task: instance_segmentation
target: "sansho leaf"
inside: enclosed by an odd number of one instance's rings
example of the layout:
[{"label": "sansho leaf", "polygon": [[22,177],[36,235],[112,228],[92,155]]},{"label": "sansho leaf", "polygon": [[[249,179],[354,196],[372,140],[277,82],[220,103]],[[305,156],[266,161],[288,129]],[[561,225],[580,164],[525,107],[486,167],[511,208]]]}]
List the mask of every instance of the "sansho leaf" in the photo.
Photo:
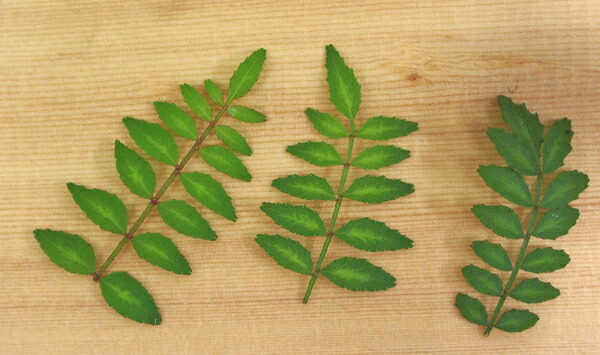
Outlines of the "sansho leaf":
[{"label": "sansho leaf", "polygon": [[124,317],[143,323],[154,325],[159,325],[162,321],[159,310],[155,303],[153,298],[140,282],[125,272],[114,272],[103,277],[100,281],[100,286],[102,294],[107,304]]},{"label": "sansho leaf", "polygon": [[529,190],[522,176],[511,168],[492,165],[487,166],[480,166],[478,172],[484,181],[490,188],[504,197],[513,203],[527,207],[533,207],[533,201]]},{"label": "sansho leaf", "polygon": [[345,61],[333,45],[328,45],[326,48],[326,61],[325,65],[327,69],[327,81],[329,86],[330,100],[339,112],[348,118],[353,120],[358,112],[361,104],[361,88],[354,74],[353,70],[345,64]]},{"label": "sansho leaf", "polygon": [[501,205],[497,205],[493,206],[480,204],[473,206],[472,211],[474,214],[484,225],[495,233],[503,237],[510,239],[520,239],[524,237],[523,230],[518,216],[511,208]]},{"label": "sansho leaf", "polygon": [[230,116],[242,122],[251,123],[261,123],[266,121],[266,116],[263,114],[257,111],[241,105],[235,106],[230,106],[227,110]]},{"label": "sansho leaf", "polygon": [[191,274],[191,268],[185,257],[181,254],[176,246],[170,238],[158,233],[146,233],[134,237],[132,240],[133,247],[139,257],[147,261],[151,264],[172,272],[178,274],[188,275]]},{"label": "sansho leaf", "polygon": [[488,325],[488,314],[486,309],[479,299],[475,298],[463,293],[458,293],[455,300],[455,305],[460,311],[462,316],[470,322],[481,325],[486,326]]},{"label": "sansho leaf", "polygon": [[208,240],[217,240],[217,235],[210,226],[209,224],[194,207],[190,205],[186,202],[181,200],[171,200],[160,202],[158,206],[158,212],[165,223],[176,231],[187,236]]},{"label": "sansho leaf", "polygon": [[396,147],[392,145],[378,145],[366,149],[357,155],[350,164],[355,167],[368,170],[374,170],[393,165],[398,163],[410,157],[410,152],[401,148]]},{"label": "sansho leaf", "polygon": [[510,295],[513,298],[521,302],[528,303],[541,303],[555,298],[560,295],[560,291],[547,282],[543,282],[537,278],[525,279],[523,280],[511,290]]},{"label": "sansho leaf", "polygon": [[543,126],[541,123],[537,114],[533,114],[527,110],[525,104],[515,104],[512,99],[504,96],[499,96],[498,101],[503,119],[510,127],[513,132],[524,139],[530,146],[536,154],[536,156],[539,156],[540,148],[543,138]]},{"label": "sansho leaf", "polygon": [[328,114],[311,108],[306,108],[305,112],[308,118],[312,123],[315,128],[320,133],[330,138],[340,138],[347,137],[349,134],[345,127],[339,120]]},{"label": "sansho leaf", "polygon": [[570,261],[568,254],[563,250],[558,250],[548,247],[543,248],[539,248],[532,251],[527,255],[521,265],[521,269],[529,272],[538,273],[549,273],[564,268]]},{"label": "sansho leaf", "polygon": [[498,275],[490,272],[487,270],[471,264],[463,267],[462,272],[464,278],[474,289],[483,294],[493,296],[501,296],[503,286],[502,281]]},{"label": "sansho leaf", "polygon": [[127,210],[123,202],[115,195],[99,189],[89,189],[84,186],[68,182],[67,186],[72,195],[73,199],[90,220],[104,230],[118,234],[123,234],[127,233],[128,214]]},{"label": "sansho leaf", "polygon": [[217,104],[217,105],[222,106],[224,105],[224,100],[223,95],[221,90],[216,83],[209,79],[208,79],[204,81],[205,88],[211,100]]},{"label": "sansho leaf", "polygon": [[476,241],[472,242],[471,247],[474,251],[476,255],[489,265],[499,270],[506,271],[512,271],[512,264],[508,254],[501,244],[496,244],[485,240],[483,241]]},{"label": "sansho leaf", "polygon": [[516,332],[521,332],[528,329],[532,327],[536,324],[539,319],[537,315],[527,310],[522,310],[512,309],[505,312],[493,327],[504,331],[513,333]]},{"label": "sansho leaf", "polygon": [[222,185],[208,174],[204,174],[197,172],[192,172],[190,173],[181,173],[180,178],[187,192],[196,200],[211,210],[231,221],[236,222],[237,218],[231,199],[224,189]]},{"label": "sansho leaf", "polygon": [[218,138],[227,146],[231,149],[241,154],[248,156],[252,155],[252,150],[246,140],[238,131],[231,127],[222,125],[215,127],[215,132]]},{"label": "sansho leaf", "polygon": [[173,137],[163,128],[158,124],[153,123],[129,117],[125,117],[123,121],[130,135],[136,144],[150,156],[159,161],[172,166],[176,166],[178,162],[178,148]]},{"label": "sansho leaf", "polygon": [[547,132],[542,147],[543,174],[547,174],[552,172],[564,165],[564,158],[570,153],[572,149],[570,142],[574,134],[571,128],[571,120],[564,118],[554,122],[550,129]]},{"label": "sansho leaf", "polygon": [[281,266],[288,269],[301,274],[310,275],[312,274],[313,264],[310,252],[300,243],[292,239],[286,238],[279,235],[272,235],[258,234],[255,240],[259,246]]},{"label": "sansho leaf", "polygon": [[308,200],[327,200],[331,201],[336,200],[336,196],[332,188],[329,184],[326,179],[313,174],[307,175],[291,175],[286,177],[273,180],[272,186],[283,192],[295,197]]},{"label": "sansho leaf", "polygon": [[226,148],[218,145],[208,146],[200,149],[199,152],[201,156],[207,164],[224,173],[230,176],[230,177],[244,181],[251,181],[252,177],[243,163],[235,154]]},{"label": "sansho leaf", "polygon": [[350,221],[333,233],[333,234],[348,244],[358,249],[372,252],[381,251],[388,251],[411,248],[413,245],[413,241],[399,233],[398,231],[390,228],[383,223],[369,218],[363,218]]},{"label": "sansho leaf", "polygon": [[185,138],[192,140],[194,140],[198,138],[196,123],[185,111],[173,103],[165,102],[154,102],[154,106],[160,118],[172,131]]},{"label": "sansho leaf", "polygon": [[343,163],[342,159],[333,146],[325,142],[319,142],[309,141],[300,143],[287,147],[286,151],[291,154],[314,165],[324,167],[342,165]]},{"label": "sansho leaf", "polygon": [[84,240],[81,236],[64,232],[47,229],[35,229],[34,235],[44,253],[48,256],[53,263],[69,272],[85,275],[90,275],[94,274],[96,261],[94,251],[92,246]]},{"label": "sansho leaf", "polygon": [[490,139],[495,146],[499,154],[505,159],[509,166],[518,172],[525,175],[537,175],[539,168],[539,157],[530,146],[519,137],[502,129],[490,127],[487,133]]},{"label": "sansho leaf", "polygon": [[260,209],[276,223],[291,232],[297,234],[304,236],[325,236],[327,233],[323,221],[317,212],[303,205],[298,205],[263,202]]},{"label": "sansho leaf", "polygon": [[149,199],[152,198],[156,184],[156,176],[151,164],[136,152],[117,140],[115,142],[115,150],[114,154],[116,161],[116,168],[122,181],[131,192],[141,197]]},{"label": "sansho leaf", "polygon": [[360,128],[356,134],[356,137],[370,140],[379,141],[392,139],[407,135],[417,130],[418,130],[418,124],[414,122],[402,119],[391,117],[379,116],[368,119]]},{"label": "sansho leaf", "polygon": [[572,201],[578,198],[579,194],[585,190],[588,186],[589,180],[588,176],[578,171],[564,171],[559,173],[549,185],[540,206],[547,209],[553,209],[565,206]]},{"label": "sansho leaf", "polygon": [[255,51],[241,63],[230,79],[230,82],[228,90],[227,101],[228,104],[246,94],[256,82],[262,70],[266,55],[266,50],[261,48],[261,49]]},{"label": "sansho leaf", "polygon": [[538,222],[532,234],[534,236],[544,239],[554,239],[567,234],[570,228],[574,226],[579,216],[579,211],[576,209],[569,206],[547,211]]},{"label": "sansho leaf", "polygon": [[382,268],[371,263],[367,259],[344,257],[333,261],[320,271],[323,275],[335,284],[340,287],[354,291],[379,291],[388,289],[394,287],[396,279]]},{"label": "sansho leaf", "polygon": [[368,175],[356,179],[344,194],[344,197],[357,201],[367,203],[380,203],[393,200],[411,193],[414,192],[414,188],[412,184],[406,183],[398,179],[389,179],[383,176],[374,176]]},{"label": "sansho leaf", "polygon": [[183,98],[186,103],[199,117],[205,121],[210,122],[212,119],[212,111],[206,99],[192,86],[188,84],[183,84],[179,87]]}]

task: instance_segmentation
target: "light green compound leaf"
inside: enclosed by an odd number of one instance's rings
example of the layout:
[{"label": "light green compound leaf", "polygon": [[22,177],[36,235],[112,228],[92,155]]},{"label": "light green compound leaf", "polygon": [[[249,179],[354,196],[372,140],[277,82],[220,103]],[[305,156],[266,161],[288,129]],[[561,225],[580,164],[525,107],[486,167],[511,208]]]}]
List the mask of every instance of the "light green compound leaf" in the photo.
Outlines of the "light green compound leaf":
[{"label": "light green compound leaf", "polygon": [[310,275],[312,274],[313,264],[311,256],[309,251],[297,241],[277,235],[271,235],[259,234],[255,239],[258,245],[281,266],[290,270],[301,274]]},{"label": "light green compound leaf", "polygon": [[417,130],[418,130],[418,124],[414,122],[402,119],[391,117],[379,116],[368,119],[360,128],[355,137],[357,137],[369,140],[379,141],[392,139],[407,135]]},{"label": "light green compound leaf", "polygon": [[543,126],[540,121],[537,114],[533,114],[529,112],[524,104],[517,105],[510,98],[503,96],[498,96],[498,103],[501,109],[503,120],[508,123],[512,131],[518,136],[524,139],[533,150],[538,157],[541,149],[540,148],[543,138]]},{"label": "light green compound leaf", "polygon": [[230,116],[242,122],[250,123],[252,124],[266,122],[266,116],[259,112],[244,106],[236,105],[238,106],[230,106],[227,110]]},{"label": "light green compound leaf", "polygon": [[490,139],[494,144],[498,152],[506,161],[511,168],[524,175],[537,175],[539,170],[539,157],[530,146],[519,137],[502,129],[489,127],[487,133]]},{"label": "light green compound leaf", "polygon": [[321,271],[322,274],[339,287],[354,291],[377,291],[386,290],[395,286],[396,279],[382,268],[371,263],[367,259],[344,257],[333,261],[323,269]]},{"label": "light green compound leaf", "polygon": [[220,106],[224,106],[224,101],[223,94],[221,90],[216,83],[209,79],[208,79],[204,81],[205,88],[211,100],[215,103]]},{"label": "light green compound leaf", "polygon": [[132,240],[133,247],[139,257],[147,261],[151,264],[172,272],[178,274],[187,275],[191,275],[191,268],[184,256],[180,253],[178,249],[171,239],[158,233],[146,233],[134,237]]},{"label": "light green compound leaf", "polygon": [[501,296],[503,284],[499,276],[484,269],[471,264],[462,268],[462,273],[464,278],[474,289],[483,294],[493,296]]},{"label": "light green compound leaf", "polygon": [[232,101],[241,97],[251,90],[251,89],[256,82],[263,68],[263,64],[266,57],[266,50],[262,48],[254,52],[243,61],[231,77],[228,91],[227,104],[231,103]]},{"label": "light green compound leaf", "polygon": [[572,151],[571,140],[574,134],[571,128],[571,120],[564,118],[556,121],[547,132],[542,147],[543,174],[547,174],[552,172],[564,165],[564,159]]},{"label": "light green compound leaf", "polygon": [[212,111],[206,99],[192,86],[188,84],[181,84],[180,89],[181,93],[184,100],[191,110],[195,112],[199,117],[205,121],[210,122],[212,119]]},{"label": "light green compound leaf", "polygon": [[544,239],[551,239],[553,240],[559,237],[567,234],[571,227],[573,227],[579,217],[579,211],[576,209],[568,206],[547,211],[541,218],[537,224],[532,234],[534,236]]},{"label": "light green compound leaf", "polygon": [[529,190],[522,176],[511,168],[492,165],[480,166],[478,172],[488,187],[503,196],[503,197],[516,204],[527,207],[533,207],[533,201]]},{"label": "light green compound leaf", "polygon": [[158,212],[165,223],[176,231],[187,236],[213,241],[217,239],[217,235],[213,230],[208,223],[195,208],[184,201],[180,200],[171,200],[169,201],[160,202],[158,206]]},{"label": "light green compound leaf", "polygon": [[486,326],[488,325],[488,315],[487,311],[485,307],[479,299],[475,298],[463,293],[458,293],[455,300],[455,305],[460,311],[462,316],[470,322],[481,325]]},{"label": "light green compound leaf", "polygon": [[125,272],[114,272],[100,279],[100,286],[102,294],[107,304],[124,317],[131,319],[138,322],[153,325],[159,325],[162,321],[159,310],[155,303],[153,298],[140,282]]},{"label": "light green compound leaf", "polygon": [[410,157],[410,152],[406,150],[390,145],[378,145],[366,149],[359,154],[351,163],[352,166],[368,170],[375,170],[396,164]]},{"label": "light green compound leaf", "polygon": [[94,251],[92,246],[84,240],[81,236],[60,231],[56,231],[48,229],[35,229],[34,235],[44,253],[48,256],[53,263],[69,272],[77,274],[88,275],[94,274],[96,261]]},{"label": "light green compound leaf", "polygon": [[101,229],[118,234],[123,234],[127,233],[128,214],[127,210],[123,202],[115,195],[99,189],[89,189],[83,186],[68,182],[67,186],[75,202],[92,222],[99,226]]},{"label": "light green compound leaf", "polygon": [[560,295],[560,291],[547,282],[543,282],[537,278],[531,279],[524,279],[517,285],[513,289],[510,293],[511,297],[521,302],[528,303],[541,303],[555,298]]},{"label": "light green compound leaf", "polygon": [[286,150],[289,153],[314,165],[324,167],[342,165],[343,163],[342,159],[333,146],[325,142],[319,142],[309,141],[296,144],[297,145],[288,146]]},{"label": "light green compound leaf", "polygon": [[538,273],[549,273],[564,268],[570,261],[568,254],[563,250],[558,250],[548,247],[540,248],[534,250],[527,255],[521,265],[521,269],[529,272]]},{"label": "light green compound leaf", "polygon": [[486,240],[484,241],[475,241],[471,244],[471,248],[474,250],[475,254],[481,258],[485,262],[489,265],[499,270],[506,271],[512,271],[512,264],[508,254],[501,244],[495,244]]},{"label": "light green compound leaf", "polygon": [[237,217],[231,199],[220,183],[207,174],[203,174],[198,172],[193,172],[189,173],[181,173],[180,178],[187,192],[196,200],[211,210],[231,221],[236,221]]},{"label": "light green compound leaf", "polygon": [[197,129],[195,121],[182,109],[173,103],[165,102],[154,102],[154,106],[160,118],[172,131],[185,138],[192,140],[196,140],[198,137]]},{"label": "light green compound leaf", "polygon": [[216,126],[215,130],[217,137],[227,146],[231,149],[241,154],[248,156],[252,155],[252,150],[246,140],[238,131],[231,127],[227,126]]},{"label": "light green compound leaf", "polygon": [[325,65],[327,70],[327,81],[329,86],[330,100],[339,112],[351,120],[354,119],[359,110],[361,102],[361,88],[352,69],[345,64],[344,60],[333,45],[328,45],[326,48],[326,61]]},{"label": "light green compound leaf", "polygon": [[131,192],[141,197],[149,199],[152,198],[156,184],[156,175],[150,163],[136,152],[117,140],[115,142],[115,150],[114,154],[116,161],[116,168],[122,181]]},{"label": "light green compound leaf", "polygon": [[414,192],[414,186],[397,179],[389,179],[383,176],[374,176],[369,175],[355,179],[343,196],[353,200],[365,203],[380,203],[393,200],[411,193]]},{"label": "light green compound leaf", "polygon": [[347,137],[349,134],[345,127],[339,120],[328,114],[311,108],[306,108],[305,112],[308,118],[312,123],[317,131],[326,136],[330,138],[340,138]]},{"label": "light green compound leaf", "polygon": [[528,329],[532,327],[536,324],[539,319],[537,315],[527,310],[523,310],[511,309],[503,314],[494,327],[501,330],[512,333],[521,332]]},{"label": "light green compound leaf", "polygon": [[206,163],[219,171],[228,175],[233,178],[245,181],[251,181],[252,178],[244,164],[233,152],[222,146],[215,145],[205,147],[199,150],[199,153]]},{"label": "light green compound leaf", "polygon": [[304,236],[325,236],[327,233],[323,221],[317,212],[305,206],[288,204],[263,202],[260,208],[266,214],[277,224],[291,232],[297,234]]},{"label": "light green compound leaf", "polygon": [[497,205],[493,206],[480,204],[473,206],[472,211],[477,218],[488,228],[498,235],[510,239],[520,239],[524,237],[523,230],[518,216],[511,208],[501,205]]},{"label": "light green compound leaf", "polygon": [[407,249],[413,247],[413,241],[399,233],[398,231],[390,228],[381,222],[366,218],[361,218],[349,222],[334,232],[334,235],[353,247],[362,250],[375,252],[378,251],[390,251],[402,249]]},{"label": "light green compound leaf", "polygon": [[292,175],[282,178],[277,179],[272,182],[272,186],[283,192],[295,197],[308,200],[327,200],[331,201],[336,200],[336,196],[332,188],[329,184],[326,179],[313,174],[307,175]]},{"label": "light green compound leaf", "polygon": [[588,186],[589,180],[588,176],[578,171],[563,171],[558,174],[548,187],[540,206],[547,209],[553,209],[565,206],[572,201],[578,198],[579,194],[585,190]]},{"label": "light green compound leaf", "polygon": [[178,163],[178,147],[172,135],[158,124],[153,123],[129,117],[125,117],[123,121],[130,135],[137,145],[149,155],[157,160],[175,167]]}]

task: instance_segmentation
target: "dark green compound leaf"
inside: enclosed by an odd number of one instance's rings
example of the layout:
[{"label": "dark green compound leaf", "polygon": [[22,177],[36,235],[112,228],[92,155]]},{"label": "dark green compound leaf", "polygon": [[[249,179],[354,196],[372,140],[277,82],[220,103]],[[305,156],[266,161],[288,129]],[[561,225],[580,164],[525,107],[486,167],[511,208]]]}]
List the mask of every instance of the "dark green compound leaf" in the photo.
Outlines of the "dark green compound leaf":
[{"label": "dark green compound leaf", "polygon": [[367,170],[375,170],[396,164],[410,157],[410,152],[406,150],[390,145],[378,145],[366,149],[359,154],[350,164],[355,167],[361,168]]},{"label": "dark green compound leaf", "polygon": [[213,167],[219,171],[228,175],[233,178],[245,181],[251,181],[252,178],[244,164],[233,152],[222,146],[215,145],[205,147],[199,150],[201,156],[207,164]]},{"label": "dark green compound leaf", "polygon": [[493,206],[480,204],[473,206],[472,211],[477,218],[488,228],[498,235],[510,239],[520,239],[524,237],[524,235],[518,215],[510,208],[502,205],[497,205]]},{"label": "dark green compound leaf", "polygon": [[305,206],[288,204],[263,202],[260,208],[266,214],[277,224],[281,226],[290,232],[304,236],[325,236],[327,233],[323,221],[317,212]]},{"label": "dark green compound leaf", "polygon": [[368,260],[359,258],[344,257],[333,261],[323,269],[321,271],[322,274],[339,287],[354,291],[377,291],[386,290],[395,286],[396,279],[390,274],[380,267],[372,264]]},{"label": "dark green compound leaf", "polygon": [[418,124],[414,122],[402,119],[392,117],[378,116],[369,119],[361,126],[356,135],[357,137],[369,140],[379,141],[392,139],[407,135],[417,130],[418,130]]},{"label": "dark green compound leaf", "polygon": [[355,179],[343,196],[356,201],[366,203],[380,203],[393,200],[411,193],[414,192],[414,186],[397,179],[389,179],[383,176],[374,176],[369,175]]},{"label": "dark green compound leaf", "polygon": [[134,320],[138,322],[153,325],[159,325],[162,321],[161,316],[152,296],[143,286],[140,282],[125,272],[114,272],[100,279],[100,286],[102,294],[108,305],[124,317]]},{"label": "dark green compound leaf", "polygon": [[92,246],[84,240],[81,236],[60,231],[56,231],[48,229],[35,229],[34,235],[44,253],[48,256],[53,263],[69,272],[77,274],[88,275],[94,274],[96,261],[94,251]]},{"label": "dark green compound leaf", "polygon": [[332,188],[329,184],[326,179],[313,174],[307,175],[292,175],[282,178],[277,179],[272,182],[272,186],[283,192],[295,197],[308,200],[327,200],[331,201],[336,200],[336,196]]},{"label": "dark green compound leaf", "polygon": [[286,147],[286,151],[291,154],[314,165],[324,167],[342,165],[343,163],[342,159],[339,154],[333,146],[325,142],[319,142],[309,141]]},{"label": "dark green compound leaf", "polygon": [[196,200],[211,210],[231,221],[236,221],[237,217],[231,199],[224,189],[222,185],[208,174],[204,174],[197,172],[192,172],[190,173],[181,173],[180,178],[187,192]]},{"label": "dark green compound leaf", "polygon": [[502,281],[498,275],[490,272],[487,270],[471,264],[462,268],[462,273],[464,278],[474,289],[483,294],[493,296],[501,296],[503,286]]},{"label": "dark green compound leaf", "polygon": [[543,282],[537,278],[531,279],[523,279],[518,285],[514,287],[510,293],[511,297],[521,302],[528,303],[541,303],[555,298],[560,295],[560,291],[547,282]]},{"label": "dark green compound leaf", "polygon": [[266,116],[259,112],[244,106],[238,105],[236,106],[230,106],[227,110],[230,116],[242,122],[250,123],[254,124],[255,123],[261,123],[266,121]]},{"label": "dark green compound leaf", "polygon": [[508,254],[501,244],[495,244],[486,240],[484,241],[475,241],[471,244],[471,248],[474,250],[475,254],[481,258],[485,262],[489,265],[499,270],[504,271],[512,271],[512,264]]},{"label": "dark green compound leaf", "polygon": [[522,176],[511,168],[492,165],[480,166],[478,172],[488,187],[501,195],[513,203],[527,207],[533,207],[533,201],[529,190]]},{"label": "dark green compound leaf", "polygon": [[537,155],[527,142],[524,142],[522,138],[516,135],[501,129],[489,127],[487,134],[495,146],[498,152],[505,160],[511,168],[524,175],[537,175],[539,171],[539,154]]},{"label": "dark green compound leaf", "polygon": [[127,233],[128,214],[127,210],[123,202],[115,195],[99,189],[89,189],[83,186],[68,182],[67,186],[75,202],[92,222],[99,226],[101,229],[118,234],[123,234]]},{"label": "dark green compound leaf", "polygon": [[210,226],[209,224],[194,207],[190,205],[186,202],[181,200],[172,200],[159,203],[158,208],[158,212],[165,223],[176,231],[190,237],[208,240],[212,241],[218,239],[217,235]]},{"label": "dark green compound leaf", "polygon": [[266,56],[266,50],[261,48],[261,49],[255,51],[242,62],[234,73],[231,78],[228,90],[227,101],[228,104],[237,99],[243,96],[248,92],[249,92],[258,79],[263,67]]},{"label": "dark green compound leaf", "polygon": [[466,294],[460,293],[456,297],[455,301],[455,305],[460,311],[462,316],[470,322],[481,325],[486,326],[488,325],[488,315],[487,311],[485,307],[479,299],[470,296]]},{"label": "dark green compound leaf", "polygon": [[146,233],[134,237],[132,240],[133,247],[139,257],[147,261],[151,264],[172,272],[178,274],[187,275],[191,274],[191,269],[189,264],[185,258],[180,252],[171,239],[158,233]]},{"label": "dark green compound leaf", "polygon": [[197,129],[195,121],[182,109],[173,103],[165,102],[154,102],[154,106],[160,118],[172,131],[185,138],[193,140],[197,140],[198,136]]},{"label": "dark green compound leaf", "polygon": [[115,142],[115,150],[114,154],[116,161],[116,168],[122,181],[131,192],[141,197],[149,199],[152,198],[156,184],[156,176],[151,164],[136,152],[117,140]]},{"label": "dark green compound leaf", "polygon": [[212,111],[206,99],[192,86],[188,84],[181,84],[180,89],[181,93],[184,100],[191,110],[195,112],[199,117],[205,121],[210,122],[212,119]]},{"label": "dark green compound leaf", "polygon": [[349,222],[334,232],[334,235],[353,247],[362,250],[375,252],[378,251],[390,251],[402,249],[407,249],[413,247],[413,241],[399,233],[398,231],[390,228],[381,222],[366,218],[361,218]]},{"label": "dark green compound leaf", "polygon": [[501,330],[512,333],[521,332],[528,329],[532,327],[536,324],[539,319],[537,315],[527,310],[522,310],[512,309],[505,312],[497,322],[494,327]]},{"label": "dark green compound leaf", "polygon": [[129,117],[125,117],[123,121],[130,135],[136,144],[150,156],[164,163],[172,166],[176,166],[178,162],[178,147],[172,135],[158,124],[153,123]]},{"label": "dark green compound leaf", "polygon": [[551,239],[553,240],[559,237],[567,234],[571,227],[573,227],[579,217],[579,211],[576,209],[568,206],[547,211],[541,218],[537,224],[532,234],[534,236],[544,239]]},{"label": "dark green compound leaf", "polygon": [[223,94],[221,90],[216,83],[209,79],[208,79],[204,81],[205,88],[211,100],[215,103],[220,106],[224,106],[224,101]]},{"label": "dark green compound leaf", "polygon": [[238,131],[231,127],[227,126],[216,126],[215,130],[217,137],[227,146],[231,149],[241,154],[248,156],[252,155],[252,150],[246,140]]},{"label": "dark green compound leaf", "polygon": [[578,198],[579,194],[585,190],[588,186],[589,180],[588,176],[578,171],[563,171],[558,174],[548,187],[540,206],[547,209],[553,209],[565,206],[572,201]]},{"label": "dark green compound leaf", "polygon": [[328,114],[311,108],[306,108],[305,112],[308,118],[312,123],[317,131],[326,136],[330,138],[341,138],[349,136],[348,132],[344,126],[339,120]]},{"label": "dark green compound leaf", "polygon": [[292,239],[286,238],[279,235],[271,235],[259,234],[255,239],[258,245],[281,266],[295,272],[307,275],[311,275],[313,270],[313,262],[309,251],[300,243]]},{"label": "dark green compound leaf", "polygon": [[564,165],[564,158],[572,151],[571,140],[574,134],[571,128],[571,120],[565,118],[556,121],[547,132],[543,143],[542,150],[543,173],[547,174],[552,172]]},{"label": "dark green compound leaf", "polygon": [[358,112],[361,104],[361,88],[352,69],[346,65],[344,60],[333,45],[328,45],[326,48],[326,61],[325,65],[327,69],[327,81],[329,86],[330,100],[339,112],[349,119],[353,120]]},{"label": "dark green compound leaf", "polygon": [[541,123],[537,114],[533,114],[529,112],[524,104],[515,104],[510,98],[503,96],[498,96],[498,103],[501,109],[503,120],[508,123],[511,129],[515,134],[523,139],[533,150],[538,157],[541,149],[540,148],[543,138],[543,131],[544,127]]},{"label": "dark green compound leaf", "polygon": [[563,250],[558,250],[548,247],[540,248],[534,250],[527,255],[521,265],[521,269],[529,272],[538,273],[549,273],[564,268],[570,261],[568,254]]}]

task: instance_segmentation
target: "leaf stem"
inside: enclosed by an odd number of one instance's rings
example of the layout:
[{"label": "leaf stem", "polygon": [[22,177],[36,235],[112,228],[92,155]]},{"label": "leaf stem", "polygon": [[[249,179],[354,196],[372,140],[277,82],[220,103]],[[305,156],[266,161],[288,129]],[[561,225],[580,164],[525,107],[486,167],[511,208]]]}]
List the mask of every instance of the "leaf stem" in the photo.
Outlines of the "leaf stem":
[{"label": "leaf stem", "polygon": [[305,294],[302,303],[307,304],[315,284],[320,273],[320,269],[326,255],[329,246],[333,237],[333,233],[343,198],[343,193],[349,170],[352,152],[355,136],[354,120],[350,120],[350,133],[347,150],[337,194],[337,198],[327,233],[327,236],[322,247],[319,258],[315,266]]},{"label": "leaf stem", "polygon": [[493,329],[505,301],[511,290],[524,259],[530,239],[536,225],[536,221],[539,208],[542,181],[543,177],[542,173],[540,172],[537,177],[534,199],[534,205],[528,224],[527,230],[525,235],[515,264],[504,289],[495,309],[491,319],[485,331],[485,336],[488,336]]},{"label": "leaf stem", "polygon": [[153,198],[149,202],[144,210],[110,255],[94,275],[93,278],[95,281],[99,281],[106,270],[129,242],[150,214],[161,198],[169,188],[176,178],[191,159],[202,144],[214,128],[227,109],[229,104],[227,104],[222,106],[222,107],[197,140],[166,180]]}]

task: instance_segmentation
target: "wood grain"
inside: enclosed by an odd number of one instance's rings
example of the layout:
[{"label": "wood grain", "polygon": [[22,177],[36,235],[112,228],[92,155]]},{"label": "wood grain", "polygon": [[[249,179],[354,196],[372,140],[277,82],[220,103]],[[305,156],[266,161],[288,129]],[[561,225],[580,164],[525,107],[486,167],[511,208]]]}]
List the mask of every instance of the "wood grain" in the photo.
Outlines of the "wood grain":
[{"label": "wood grain", "polygon": [[[307,1],[132,1],[7,0],[0,2],[0,353],[200,353],[311,354],[451,353],[462,354],[536,353],[591,354],[600,353],[600,242],[598,135],[600,131],[600,2],[592,0]],[[127,116],[157,120],[150,102],[160,100],[182,101],[177,93],[180,82],[199,84],[208,77],[223,85],[244,56],[262,46],[269,52],[263,77],[244,102],[269,115],[268,123],[252,126],[233,123],[248,138],[256,153],[246,160],[254,177],[250,184],[219,177],[234,199],[240,220],[235,224],[204,211],[221,238],[214,244],[172,234],[154,213],[142,229],[172,235],[195,271],[190,277],[175,276],[141,262],[128,247],[111,269],[129,271],[149,288],[163,312],[164,322],[160,327],[143,326],[122,318],[106,306],[95,283],[88,278],[69,274],[52,265],[33,239],[32,229],[50,227],[84,235],[94,246],[99,259],[105,259],[118,240],[90,223],[72,202],[64,184],[69,181],[110,190],[123,198],[134,216],[140,213],[145,202],[129,193],[116,176],[112,150],[115,138],[132,144],[119,118]],[[358,122],[376,114],[395,115],[420,122],[420,131],[396,142],[414,155],[409,160],[380,172],[415,184],[417,193],[377,207],[344,202],[339,222],[366,216],[385,221],[416,241],[414,250],[366,255],[397,277],[399,286],[383,293],[351,293],[319,279],[309,305],[300,303],[308,279],[278,267],[253,243],[258,232],[280,232],[258,208],[261,201],[294,201],[270,187],[270,180],[293,173],[315,171],[336,182],[340,170],[312,168],[283,152],[286,145],[302,140],[320,139],[303,114],[307,105],[330,112],[325,79],[324,46],[333,42],[354,69],[363,87],[363,103]],[[568,115],[577,134],[567,166],[588,173],[592,184],[575,204],[583,216],[568,236],[551,243],[537,240],[533,244],[564,248],[573,260],[566,269],[546,276],[563,294],[551,302],[528,307],[542,317],[535,329],[513,335],[497,331],[485,339],[481,329],[463,320],[453,305],[456,292],[473,292],[459,275],[462,265],[479,262],[468,246],[474,239],[495,238],[469,213],[473,203],[501,203],[502,199],[485,187],[475,172],[479,164],[501,162],[485,135],[485,127],[502,125],[494,97],[506,94],[537,112],[545,123]],[[328,256],[365,255],[335,241]],[[175,183],[167,198],[185,198],[180,183]],[[327,216],[331,203],[309,203]],[[316,254],[322,242],[310,238],[306,242]],[[190,169],[210,171],[198,158]],[[156,163],[160,181],[170,172]],[[519,243],[505,242],[513,256]],[[483,299],[490,309],[495,301],[490,297]],[[368,144],[359,142],[357,151]]]}]

